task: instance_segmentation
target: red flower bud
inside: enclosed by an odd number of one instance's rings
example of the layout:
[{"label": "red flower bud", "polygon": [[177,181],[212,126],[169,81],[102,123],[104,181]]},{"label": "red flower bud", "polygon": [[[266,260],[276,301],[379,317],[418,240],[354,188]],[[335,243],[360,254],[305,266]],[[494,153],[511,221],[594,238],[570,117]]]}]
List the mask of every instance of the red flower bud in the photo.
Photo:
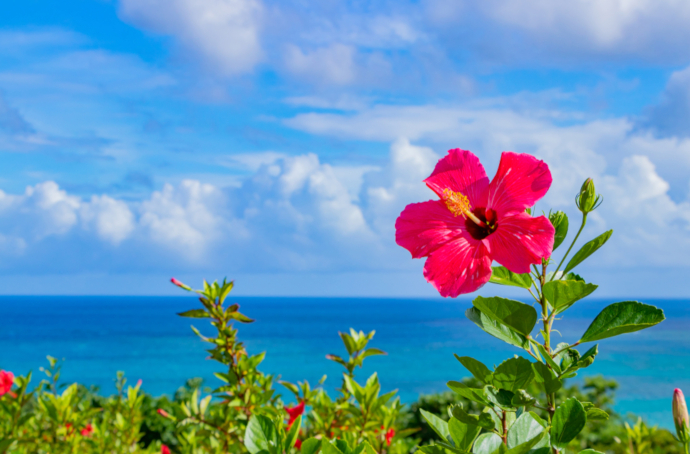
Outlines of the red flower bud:
[{"label": "red flower bud", "polygon": [[11,387],[13,386],[14,380],[14,376],[12,372],[7,372],[3,370],[0,370],[0,396],[2,396],[10,391]]},{"label": "red flower bud", "polygon": [[171,278],[171,282],[175,285],[179,287],[188,291],[192,290],[190,289],[192,288],[184,284],[175,278]]},{"label": "red flower bud", "polygon": [[301,450],[302,445],[302,441],[298,439],[295,441],[295,445],[294,445],[296,449]]},{"label": "red flower bud", "polygon": [[171,453],[170,449],[166,445],[162,445],[161,448],[161,454],[169,454]]},{"label": "red flower bud", "polygon": [[681,442],[686,443],[690,442],[690,419],[685,399],[682,390],[678,389],[675,389],[673,399],[673,417],[678,438]]},{"label": "red flower bud", "polygon": [[164,410],[162,409],[157,409],[157,413],[162,416],[168,418],[171,416]]}]

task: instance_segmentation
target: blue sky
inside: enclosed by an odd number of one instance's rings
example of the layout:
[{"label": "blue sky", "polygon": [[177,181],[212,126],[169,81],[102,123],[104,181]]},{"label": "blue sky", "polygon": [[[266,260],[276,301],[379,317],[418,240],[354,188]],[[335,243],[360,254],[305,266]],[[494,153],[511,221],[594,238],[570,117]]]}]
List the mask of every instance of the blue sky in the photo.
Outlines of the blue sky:
[{"label": "blue sky", "polygon": [[524,0],[379,2],[235,0],[67,0],[60,3],[34,0],[6,4],[0,17],[0,279],[3,293],[159,294],[174,291],[165,280],[173,275],[190,282],[225,276],[237,279],[239,293],[247,295],[338,295],[435,296],[421,274],[422,263],[394,244],[394,220],[407,203],[433,198],[422,182],[447,149],[459,147],[475,151],[492,175],[502,150],[532,153],[550,164],[555,182],[540,208],[566,209],[576,224],[571,201],[583,179],[592,176],[606,199],[584,233],[588,237],[613,227],[615,236],[597,258],[582,266],[583,275],[601,285],[601,295],[640,296],[688,296],[684,281],[690,267],[690,77],[690,4],[671,0],[578,0],[567,2]]}]

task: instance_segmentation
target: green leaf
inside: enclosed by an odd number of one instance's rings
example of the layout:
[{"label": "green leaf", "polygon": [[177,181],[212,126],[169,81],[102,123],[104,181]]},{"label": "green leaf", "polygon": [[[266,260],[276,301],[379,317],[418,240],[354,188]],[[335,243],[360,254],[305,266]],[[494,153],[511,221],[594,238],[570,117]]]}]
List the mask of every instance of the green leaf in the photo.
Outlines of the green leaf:
[{"label": "green leaf", "polygon": [[228,314],[230,318],[234,319],[242,323],[251,323],[255,321],[254,319],[251,319],[243,314],[239,312],[233,312],[229,314]]},{"label": "green leaf", "polygon": [[300,453],[303,454],[317,454],[321,447],[321,440],[312,437],[304,441],[301,448]]},{"label": "green leaf", "polygon": [[424,418],[430,426],[444,442],[449,442],[452,440],[447,422],[436,416],[420,408],[420,412]]},{"label": "green leaf", "polygon": [[562,449],[581,432],[585,425],[587,417],[583,406],[576,398],[569,398],[557,408],[552,420],[552,424],[550,433],[552,446]]},{"label": "green leaf", "polygon": [[177,315],[182,317],[195,318],[210,318],[210,315],[203,309],[194,309],[183,312],[177,314]]},{"label": "green leaf", "polygon": [[492,384],[497,388],[515,392],[519,389],[525,389],[529,383],[534,379],[534,372],[531,366],[531,362],[521,357],[517,357],[506,360],[497,367],[492,376]]},{"label": "green leaf", "polygon": [[511,401],[512,406],[517,407],[532,405],[536,402],[536,398],[533,397],[524,390],[521,389],[516,391],[514,396]]},{"label": "green leaf", "polygon": [[461,357],[455,354],[456,359],[476,378],[482,382],[486,384],[490,378],[492,372],[484,364],[477,360],[473,358],[465,356]]},{"label": "green leaf", "polygon": [[504,454],[523,454],[532,453],[533,449],[534,448],[542,443],[545,435],[546,431],[543,432],[530,440],[519,445],[515,447],[508,449]]},{"label": "green leaf", "polygon": [[535,381],[543,386],[546,393],[549,394],[553,393],[557,391],[562,387],[562,383],[557,377],[554,371],[553,371],[546,365],[542,363],[539,362],[531,364],[535,373]]},{"label": "green leaf", "polygon": [[493,433],[486,433],[479,436],[476,441],[473,448],[472,453],[475,454],[492,454],[502,445],[502,441],[500,437]]},{"label": "green leaf", "polygon": [[451,418],[448,425],[449,430],[456,447],[464,451],[469,451],[474,441],[482,430],[481,427],[464,423],[455,418]]},{"label": "green leaf", "polygon": [[507,343],[524,349],[528,349],[528,341],[525,336],[494,320],[489,317],[476,308],[473,307],[466,310],[465,314],[467,318],[473,322],[487,333]]},{"label": "green leaf", "polygon": [[535,341],[532,341],[532,344],[540,354],[546,362],[557,374],[561,373],[560,365],[556,363],[549,352],[545,348],[544,346]]},{"label": "green leaf", "polygon": [[325,439],[322,442],[321,448],[322,454],[346,454],[341,450],[334,444]]},{"label": "green leaf", "polygon": [[516,407],[511,403],[515,395],[512,391],[500,389],[500,390],[490,385],[486,385],[484,389],[485,394],[488,400],[495,405],[509,411],[515,411]]},{"label": "green leaf", "polygon": [[569,223],[567,215],[561,211],[557,211],[557,212],[549,214],[549,219],[555,230],[554,243],[552,251],[555,251],[565,239],[567,235],[568,231]]},{"label": "green leaf", "polygon": [[623,334],[638,331],[656,325],[665,319],[663,311],[653,306],[644,304],[636,301],[626,301],[612,304],[606,307],[602,311],[594,320],[580,340],[580,343],[596,341]]},{"label": "green leaf", "polygon": [[524,336],[528,336],[536,324],[537,316],[537,312],[534,307],[517,301],[498,297],[485,298],[480,296],[473,300],[473,305],[484,314],[490,318],[508,327]]},{"label": "green leaf", "polygon": [[519,416],[508,431],[507,440],[507,444],[508,448],[512,448],[529,441],[538,436],[543,432],[547,425],[539,416],[532,412],[526,412]]},{"label": "green leaf", "polygon": [[608,241],[614,230],[608,230],[594,239],[585,244],[570,260],[563,271],[563,274],[566,274],[586,259],[595,252]]},{"label": "green leaf", "polygon": [[462,404],[457,404],[452,407],[452,416],[461,422],[466,424],[478,426],[490,430],[494,428],[494,424],[493,420],[491,416],[488,412],[483,412],[479,415],[469,414],[462,408]]},{"label": "green leaf", "polygon": [[592,449],[587,449],[582,451],[581,451],[577,454],[603,454],[602,452],[596,451]]},{"label": "green leaf", "polygon": [[514,273],[502,266],[498,266],[496,267],[492,267],[492,274],[489,282],[501,285],[514,286],[529,289],[532,285],[532,279],[529,273],[521,274]]},{"label": "green leaf", "polygon": [[251,416],[245,432],[245,445],[251,454],[256,454],[263,450],[269,450],[269,447],[275,446],[277,439],[277,431],[272,421],[266,416],[256,414]]},{"label": "green leaf", "polygon": [[428,445],[426,446],[418,446],[417,451],[414,451],[419,453],[428,454],[447,454],[448,452],[447,450],[442,447],[438,445]]},{"label": "green leaf", "polygon": [[450,381],[446,384],[451,390],[463,397],[467,399],[481,404],[487,406],[489,405],[489,401],[485,398],[484,390],[482,389],[471,388],[461,382],[454,381]]},{"label": "green leaf", "polygon": [[543,293],[553,308],[556,314],[562,313],[579,300],[589,295],[596,290],[598,286],[593,284],[588,284],[582,281],[556,280],[545,284],[543,288]]},{"label": "green leaf", "polygon": [[608,420],[609,418],[609,414],[600,408],[593,407],[586,410],[587,420]]},{"label": "green leaf", "polygon": [[355,342],[351,335],[347,334],[348,333],[339,332],[339,334],[349,354],[351,355],[357,351],[357,347]]},{"label": "green leaf", "polygon": [[301,426],[302,420],[302,415],[299,415],[294,421],[286,435],[285,444],[285,451],[294,446],[296,441],[298,437]]}]

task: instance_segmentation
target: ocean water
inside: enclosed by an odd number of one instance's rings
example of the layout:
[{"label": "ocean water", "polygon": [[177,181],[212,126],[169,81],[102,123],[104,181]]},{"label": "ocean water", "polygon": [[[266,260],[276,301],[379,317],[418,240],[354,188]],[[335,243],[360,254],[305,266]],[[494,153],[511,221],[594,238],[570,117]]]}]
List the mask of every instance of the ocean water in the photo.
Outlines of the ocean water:
[{"label": "ocean water", "polygon": [[[464,310],[471,305],[470,300],[452,300],[337,298],[246,298],[231,299],[241,305],[241,311],[258,321],[240,327],[240,335],[250,353],[268,352],[261,369],[293,382],[305,380],[315,383],[326,373],[326,386],[332,389],[340,385],[341,367],[325,359],[327,353],[345,354],[338,333],[352,327],[363,331],[377,330],[371,345],[384,350],[389,355],[369,358],[357,377],[362,380],[377,371],[384,391],[398,389],[403,402],[411,402],[421,394],[445,390],[447,381],[460,379],[468,374],[454,358],[453,353],[473,356],[491,366],[521,351],[487,335],[464,317]],[[64,358],[63,381],[97,385],[106,394],[114,392],[113,380],[118,369],[124,371],[131,382],[142,379],[144,389],[154,395],[171,394],[189,377],[203,377],[211,385],[218,383],[212,372],[220,370],[219,365],[206,359],[205,344],[191,332],[190,323],[208,333],[208,320],[180,318],[175,313],[197,307],[198,303],[194,297],[16,297],[0,296],[0,368],[22,374],[31,370],[39,377],[39,367],[46,365],[45,355]],[[690,390],[690,300],[644,300],[665,310],[667,321],[653,328],[600,342],[600,354],[584,374],[599,374],[618,380],[617,410],[641,414],[651,423],[671,427],[671,394],[676,386]],[[576,341],[597,313],[613,300],[592,300],[578,302],[555,325],[565,341]],[[290,398],[290,392],[277,385],[283,397]]]}]

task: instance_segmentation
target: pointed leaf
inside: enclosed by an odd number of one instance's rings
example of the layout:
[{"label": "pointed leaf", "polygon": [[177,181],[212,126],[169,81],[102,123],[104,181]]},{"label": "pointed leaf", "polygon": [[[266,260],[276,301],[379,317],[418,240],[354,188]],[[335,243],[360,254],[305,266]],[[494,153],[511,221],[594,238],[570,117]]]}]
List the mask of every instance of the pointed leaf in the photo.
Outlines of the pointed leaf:
[{"label": "pointed leaf", "polygon": [[594,320],[580,340],[579,343],[589,342],[604,339],[622,334],[638,331],[656,325],[665,319],[663,311],[653,306],[644,304],[636,301],[626,301],[612,304],[606,307]]},{"label": "pointed leaf", "polygon": [[550,434],[551,444],[558,449],[564,449],[568,443],[578,435],[584,427],[587,419],[585,410],[582,404],[574,398],[569,398],[557,408],[553,418]]},{"label": "pointed leaf", "polygon": [[477,360],[473,358],[465,356],[461,357],[455,354],[456,359],[476,378],[486,384],[491,376],[491,371],[484,364]]},{"label": "pointed leaf", "polygon": [[449,431],[456,447],[463,451],[468,451],[481,431],[481,427],[464,423],[455,418],[451,418],[448,424]]},{"label": "pointed leaf", "polygon": [[321,448],[321,440],[312,437],[304,441],[301,448],[300,453],[303,454],[317,454]]},{"label": "pointed leaf", "polygon": [[554,244],[552,250],[555,251],[560,245],[564,240],[567,235],[568,231],[569,223],[567,215],[561,211],[557,211],[549,214],[549,219],[555,230],[554,240]]},{"label": "pointed leaf", "polygon": [[263,450],[268,451],[271,446],[275,446],[277,439],[277,431],[274,424],[268,417],[261,415],[252,415],[247,426],[245,433],[245,445],[251,454],[256,454]]},{"label": "pointed leaf", "polygon": [[452,440],[447,422],[436,416],[420,408],[420,412],[424,418],[430,426],[444,442],[449,442]]},{"label": "pointed leaf", "polygon": [[528,341],[525,336],[502,324],[492,319],[473,306],[465,311],[466,317],[486,332],[491,335],[507,343],[524,349],[528,349]]},{"label": "pointed leaf", "polygon": [[502,266],[498,266],[496,267],[492,267],[492,274],[489,282],[501,285],[514,286],[529,289],[532,285],[532,279],[529,273],[521,274],[514,273]]},{"label": "pointed leaf", "polygon": [[574,268],[595,252],[608,241],[614,231],[610,229],[587,243],[571,258],[563,272],[564,275]]},{"label": "pointed leaf", "polygon": [[508,449],[504,454],[525,454],[532,453],[535,447],[542,444],[545,437],[546,431],[543,432],[530,440],[515,447]]},{"label": "pointed leaf", "polygon": [[544,295],[550,303],[556,314],[562,313],[579,300],[589,295],[599,287],[593,284],[588,284],[582,281],[556,280],[548,282],[544,285],[543,290]]},{"label": "pointed leaf", "polygon": [[537,316],[537,312],[534,307],[517,301],[504,298],[496,297],[486,298],[479,296],[473,300],[473,306],[490,318],[508,327],[524,336],[528,336],[536,324]]},{"label": "pointed leaf", "polygon": [[193,318],[210,318],[210,315],[203,309],[194,309],[183,312],[177,314],[177,315],[182,317]]},{"label": "pointed leaf", "polygon": [[485,394],[483,389],[471,388],[461,382],[454,381],[450,381],[446,384],[451,390],[463,397],[467,399],[481,404],[487,406],[489,405],[489,401],[486,399]]}]

